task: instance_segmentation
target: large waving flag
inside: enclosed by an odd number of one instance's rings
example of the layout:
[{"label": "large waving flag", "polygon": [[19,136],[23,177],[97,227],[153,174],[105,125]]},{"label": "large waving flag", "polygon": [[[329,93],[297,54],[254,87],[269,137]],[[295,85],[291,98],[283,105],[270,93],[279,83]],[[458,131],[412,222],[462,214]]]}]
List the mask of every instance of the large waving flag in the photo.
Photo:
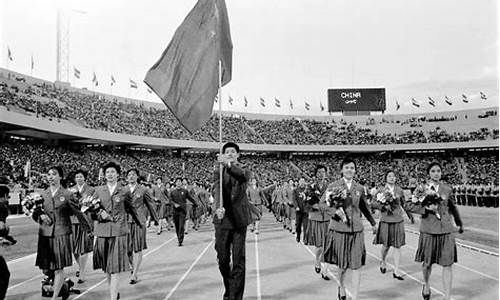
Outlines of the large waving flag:
[{"label": "large waving flag", "polygon": [[144,81],[163,101],[185,128],[192,133],[201,127],[211,116],[215,97],[218,93],[219,81],[219,61],[221,62],[222,72],[222,86],[226,85],[231,79],[232,73],[232,45],[228,15],[224,0],[199,0],[176,31],[172,39],[160,58],[147,73]]}]

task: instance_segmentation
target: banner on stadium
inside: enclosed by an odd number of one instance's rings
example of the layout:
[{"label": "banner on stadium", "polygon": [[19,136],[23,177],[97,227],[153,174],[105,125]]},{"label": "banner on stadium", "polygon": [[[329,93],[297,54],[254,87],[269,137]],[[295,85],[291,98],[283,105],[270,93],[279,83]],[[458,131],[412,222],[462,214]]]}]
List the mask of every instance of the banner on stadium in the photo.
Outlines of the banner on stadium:
[{"label": "banner on stadium", "polygon": [[386,109],[385,88],[348,88],[344,89],[341,88],[337,89],[328,89],[328,111],[331,112],[354,111],[385,111]]}]

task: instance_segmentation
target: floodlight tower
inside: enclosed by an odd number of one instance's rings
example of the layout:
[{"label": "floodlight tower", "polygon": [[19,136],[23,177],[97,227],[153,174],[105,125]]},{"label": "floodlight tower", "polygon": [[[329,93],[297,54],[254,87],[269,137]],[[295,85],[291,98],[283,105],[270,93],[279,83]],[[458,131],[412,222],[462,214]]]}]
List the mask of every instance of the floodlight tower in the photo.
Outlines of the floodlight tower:
[{"label": "floodlight tower", "polygon": [[70,38],[70,19],[68,11],[60,7],[57,12],[57,30],[56,49],[57,53],[56,58],[56,81],[61,82],[69,82],[69,60],[70,50],[69,46]]}]

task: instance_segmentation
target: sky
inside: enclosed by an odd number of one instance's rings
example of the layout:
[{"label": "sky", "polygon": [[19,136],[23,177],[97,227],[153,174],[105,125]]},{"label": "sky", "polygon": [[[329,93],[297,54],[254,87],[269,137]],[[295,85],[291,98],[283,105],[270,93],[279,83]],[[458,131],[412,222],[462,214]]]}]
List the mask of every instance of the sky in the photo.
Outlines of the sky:
[{"label": "sky", "polygon": [[[365,87],[384,87],[386,91],[387,113],[416,113],[498,106],[498,8],[495,0],[383,0],[226,0],[233,44],[233,70],[232,81],[222,89],[223,109],[253,113],[326,115],[320,109],[320,103],[327,106],[327,89],[332,88]],[[35,64],[33,76],[53,81],[56,77],[56,47],[57,9],[63,9],[69,19],[69,51],[70,81],[73,86],[154,102],[162,102],[156,96],[147,92],[143,80],[147,71],[158,59],[184,18],[195,4],[197,0],[0,0],[0,66],[30,75],[31,55]],[[81,80],[73,77],[73,66],[81,71]],[[139,89],[129,88],[129,78],[139,83]],[[100,85],[95,88],[91,82],[95,71]],[[437,104],[435,108],[426,103],[429,96],[435,99]],[[444,103],[445,94],[453,100],[453,107]],[[412,96],[420,102],[420,109],[411,105]],[[461,101],[461,94],[466,94],[470,101],[467,105]],[[259,97],[266,99],[266,109],[260,106]],[[480,90],[487,94],[488,100],[479,99]],[[280,99],[281,108],[274,107],[274,98]],[[7,49],[11,50],[13,61],[7,60]],[[229,95],[237,101],[231,106],[227,100]],[[117,80],[116,85],[110,87],[111,75]],[[305,111],[305,100],[312,106],[310,111]],[[248,98],[249,106],[244,108],[243,97]],[[402,108],[396,112],[396,100]],[[294,110],[290,109],[289,100],[294,103]]]}]

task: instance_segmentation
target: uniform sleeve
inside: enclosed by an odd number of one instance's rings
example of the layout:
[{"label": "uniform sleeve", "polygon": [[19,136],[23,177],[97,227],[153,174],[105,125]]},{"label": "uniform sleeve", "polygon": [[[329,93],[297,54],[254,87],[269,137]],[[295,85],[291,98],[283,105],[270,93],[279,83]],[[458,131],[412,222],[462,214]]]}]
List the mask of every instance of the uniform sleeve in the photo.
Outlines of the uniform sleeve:
[{"label": "uniform sleeve", "polygon": [[458,208],[456,205],[453,191],[451,191],[448,200],[448,205],[450,213],[453,215],[454,219],[456,225],[460,227],[464,225],[463,224],[459,213]]},{"label": "uniform sleeve", "polygon": [[227,168],[228,173],[234,178],[241,183],[242,182],[246,182],[250,179],[251,173],[250,171],[244,169],[237,165],[233,164],[232,163],[230,168]]},{"label": "uniform sleeve", "polygon": [[146,206],[149,211],[151,216],[155,222],[158,222],[158,218],[156,212],[154,201],[149,190],[146,190],[144,194],[144,202]]},{"label": "uniform sleeve", "polygon": [[371,214],[366,202],[366,196],[362,192],[359,203],[359,207],[362,213],[372,226],[376,225],[376,223],[372,215]]}]

